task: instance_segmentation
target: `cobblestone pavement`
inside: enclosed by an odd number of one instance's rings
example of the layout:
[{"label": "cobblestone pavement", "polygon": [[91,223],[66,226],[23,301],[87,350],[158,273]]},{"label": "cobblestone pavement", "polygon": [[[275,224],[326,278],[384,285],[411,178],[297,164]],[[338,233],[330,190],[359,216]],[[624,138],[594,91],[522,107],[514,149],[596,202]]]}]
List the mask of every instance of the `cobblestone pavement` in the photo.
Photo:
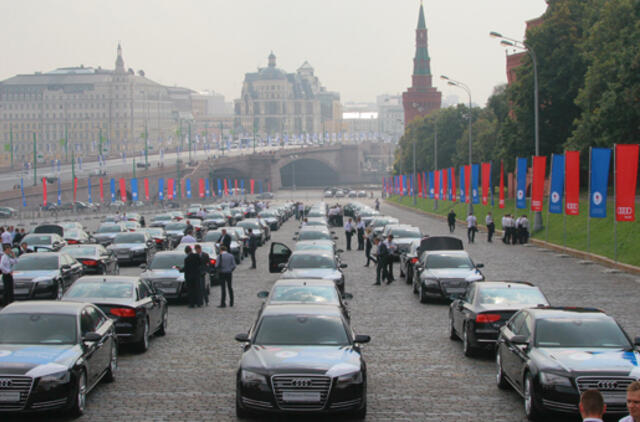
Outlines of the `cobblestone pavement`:
[{"label": "cobblestone pavement", "polygon": [[[368,421],[498,421],[511,422],[524,420],[522,401],[514,391],[499,391],[495,385],[495,371],[492,355],[469,360],[463,356],[460,343],[448,339],[448,306],[444,304],[421,304],[395,270],[397,282],[389,286],[373,287],[374,268],[363,268],[364,258],[361,251],[343,253],[343,260],[350,266],[345,269],[347,290],[355,295],[350,304],[354,331],[373,336],[364,351],[368,366]],[[212,307],[189,310],[184,304],[171,306],[167,337],[153,339],[149,351],[141,355],[123,349],[116,383],[98,385],[88,398],[86,415],[79,421],[235,421],[235,373],[242,347],[232,339],[236,333],[246,332],[255,317],[260,301],[256,296],[257,291],[268,289],[279,276],[266,272],[268,249],[268,245],[258,250],[258,271],[250,270],[246,259],[234,274],[236,306],[218,310],[219,291],[212,291]],[[577,259],[559,257],[556,253],[530,246],[508,246],[499,241],[489,245],[481,232],[468,250],[474,260],[485,264],[484,272],[488,279],[528,280],[540,286],[554,305],[598,306],[617,318],[631,336],[640,334],[640,322],[637,318],[638,277],[626,274],[609,274],[598,264],[582,265]],[[401,222],[420,226],[427,234],[447,234],[446,222],[384,204],[381,211],[398,217]],[[280,231],[273,232],[272,239],[291,245],[296,223],[291,219]],[[17,420],[70,420],[66,416],[53,417],[41,415]],[[139,274],[139,268],[123,268],[122,274]],[[466,230],[458,226],[455,235],[466,239]],[[338,229],[339,245],[344,248],[344,234]]]}]

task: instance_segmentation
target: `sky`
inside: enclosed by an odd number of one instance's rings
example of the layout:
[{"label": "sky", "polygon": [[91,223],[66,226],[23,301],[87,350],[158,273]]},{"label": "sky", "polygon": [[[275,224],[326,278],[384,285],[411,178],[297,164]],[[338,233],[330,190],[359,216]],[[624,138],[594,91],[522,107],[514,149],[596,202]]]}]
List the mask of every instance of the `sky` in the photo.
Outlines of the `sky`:
[{"label": "sky", "polygon": [[[240,96],[244,74],[267,65],[267,57],[272,50],[277,57],[277,66],[292,73],[306,60],[315,68],[315,74],[326,89],[340,93],[342,102],[374,102],[378,94],[401,94],[411,84],[412,62],[415,51],[415,32],[420,4],[419,0],[72,0],[0,0],[0,81],[15,75],[81,65],[114,69],[117,42],[121,41],[126,68],[143,69],[148,78],[165,85],[186,87],[197,90],[212,90],[223,94],[228,102]],[[526,21],[542,14],[547,6],[545,0],[424,0],[424,4],[434,85],[443,92],[443,96],[456,95],[463,101],[467,101],[465,93],[439,79],[441,73],[470,86],[474,103],[484,104],[496,85],[506,83],[505,50],[488,32],[496,31],[516,39],[523,39]]]}]

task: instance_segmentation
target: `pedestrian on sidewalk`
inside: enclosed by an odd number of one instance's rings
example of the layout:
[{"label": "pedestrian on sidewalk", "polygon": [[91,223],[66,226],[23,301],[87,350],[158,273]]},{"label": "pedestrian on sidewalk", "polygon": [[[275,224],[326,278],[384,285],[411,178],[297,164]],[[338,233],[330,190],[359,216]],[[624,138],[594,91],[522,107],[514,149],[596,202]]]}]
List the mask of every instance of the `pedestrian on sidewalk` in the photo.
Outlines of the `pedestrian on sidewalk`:
[{"label": "pedestrian on sidewalk", "polygon": [[232,254],[230,254],[225,246],[221,246],[221,251],[216,266],[219,270],[219,277],[221,285],[221,302],[219,308],[226,308],[226,292],[229,291],[229,306],[233,308],[234,302],[234,297],[232,285],[232,273],[236,267],[235,259]]},{"label": "pedestrian on sidewalk", "polygon": [[347,250],[351,250],[351,240],[353,235],[356,230],[353,223],[352,218],[349,218],[347,222],[347,223],[344,224],[344,228],[346,237],[346,248]]},{"label": "pedestrian on sidewalk", "polygon": [[358,246],[358,250],[364,250],[364,243],[365,225],[364,221],[362,221],[361,217],[357,217],[356,226],[357,232]]},{"label": "pedestrian on sidewalk", "polygon": [[467,224],[468,233],[468,239],[469,243],[474,243],[475,238],[475,234],[477,231],[477,218],[472,214],[474,213],[470,212],[466,220]]},{"label": "pedestrian on sidewalk", "polygon": [[14,301],[14,282],[12,273],[14,265],[18,262],[12,250],[10,245],[3,245],[3,254],[0,260],[0,271],[2,272],[3,294],[3,306],[7,306]]},{"label": "pedestrian on sidewalk", "polygon": [[456,216],[453,207],[448,214],[447,216],[447,220],[450,232],[451,233],[455,232]]},{"label": "pedestrian on sidewalk", "polygon": [[177,269],[185,274],[185,282],[187,286],[189,308],[202,307],[203,303],[203,296],[201,290],[201,279],[200,256],[193,252],[191,246],[186,246],[184,250],[186,256],[184,259],[184,263],[182,268]]},{"label": "pedestrian on sidewalk", "polygon": [[495,225],[492,217],[492,213],[488,212],[485,218],[485,221],[488,232],[488,236],[487,241],[492,244],[492,238],[495,231]]},{"label": "pedestrian on sidewalk", "polygon": [[372,261],[377,264],[377,259],[371,256],[371,252],[373,245],[373,238],[372,240],[373,232],[370,226],[365,231],[365,256],[367,259],[366,264],[363,266],[367,267],[369,266],[369,262]]}]

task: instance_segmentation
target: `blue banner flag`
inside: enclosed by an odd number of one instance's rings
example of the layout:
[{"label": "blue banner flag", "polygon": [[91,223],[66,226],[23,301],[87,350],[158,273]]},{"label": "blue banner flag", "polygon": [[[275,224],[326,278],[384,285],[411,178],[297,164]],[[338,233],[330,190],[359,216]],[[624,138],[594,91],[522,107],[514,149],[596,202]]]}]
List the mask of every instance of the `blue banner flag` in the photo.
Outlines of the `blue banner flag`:
[{"label": "blue banner flag", "polygon": [[465,167],[464,165],[460,167],[460,174],[459,179],[460,193],[459,197],[461,203],[462,203],[466,202],[465,189],[465,173],[464,169]]},{"label": "blue banner flag", "polygon": [[218,196],[221,196],[222,194],[222,186],[221,181],[218,177],[217,182],[217,186]]},{"label": "blue banner flag", "polygon": [[138,200],[138,179],[136,178],[132,178],[130,182],[131,186],[131,189],[132,201],[135,201],[134,202]]},{"label": "blue banner flag", "polygon": [[163,201],[164,199],[164,178],[159,178],[158,181],[158,200]]},{"label": "blue banner flag", "polygon": [[111,198],[111,202],[114,202],[116,197],[116,193],[115,180],[116,179],[112,178],[110,180],[110,188]]},{"label": "blue banner flag", "polygon": [[186,196],[187,198],[191,198],[192,191],[191,190],[191,180],[190,178],[186,178],[185,183]]},{"label": "blue banner flag", "polygon": [[260,183],[258,183],[259,185],[259,193],[263,193],[263,181],[261,180],[257,181]]},{"label": "blue banner flag", "polygon": [[205,195],[206,197],[210,197],[211,196],[210,183],[210,179],[208,178],[206,179],[205,180]]},{"label": "blue banner flag", "polygon": [[429,173],[429,198],[432,199],[433,199],[435,195],[434,177],[434,173],[435,172],[431,171]]},{"label": "blue banner flag", "polygon": [[590,200],[589,215],[593,218],[605,218],[607,214],[607,192],[609,172],[611,157],[611,149],[607,148],[592,148],[590,160],[591,164],[590,189]]},{"label": "blue banner flag", "polygon": [[61,205],[61,183],[60,178],[58,178],[57,191],[57,205]]},{"label": "blue banner flag", "polygon": [[447,190],[448,190],[447,194],[447,198],[450,202],[452,199],[452,169],[450,166],[447,170],[447,175],[448,185]]},{"label": "blue banner flag", "polygon": [[526,181],[528,161],[527,158],[517,158],[516,169],[516,208],[521,209],[526,209]]},{"label": "blue banner flag", "polygon": [[91,205],[92,201],[92,192],[91,179],[89,176],[88,181],[88,201]]},{"label": "blue banner flag", "polygon": [[564,183],[565,175],[565,158],[563,154],[553,154],[552,158],[551,177],[550,194],[549,207],[548,209],[550,213],[561,214],[563,211]]},{"label": "blue banner flag", "polygon": [[242,194],[246,193],[244,191],[244,179],[241,179],[240,182],[240,190]]},{"label": "blue banner flag", "polygon": [[22,203],[23,207],[26,207],[27,205],[24,190],[24,184],[23,179],[21,176],[20,183],[21,193],[22,199]]},{"label": "blue banner flag", "polygon": [[480,203],[479,193],[479,189],[478,184],[479,186],[480,172],[480,164],[472,164],[471,178],[472,178],[471,182],[472,204],[476,204]]}]

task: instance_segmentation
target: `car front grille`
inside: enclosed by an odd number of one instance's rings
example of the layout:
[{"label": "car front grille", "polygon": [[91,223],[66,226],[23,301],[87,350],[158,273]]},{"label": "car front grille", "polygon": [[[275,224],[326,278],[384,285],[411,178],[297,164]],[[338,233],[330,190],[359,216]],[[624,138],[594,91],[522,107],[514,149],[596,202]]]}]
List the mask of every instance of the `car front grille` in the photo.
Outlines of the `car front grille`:
[{"label": "car front grille", "polygon": [[[0,375],[0,411],[9,411],[22,410],[26,403],[32,387],[33,379],[29,377],[6,376]],[[14,394],[19,393],[19,401],[10,401],[10,395]]]},{"label": "car front grille", "polygon": [[[277,404],[281,409],[300,410],[319,410],[324,408],[328,399],[329,393],[331,386],[331,378],[324,376],[292,375],[284,376],[273,376],[271,380],[273,389]],[[291,393],[319,393],[319,401],[287,401],[286,396]]]},{"label": "car front grille", "polygon": [[590,389],[596,389],[600,391],[609,410],[610,404],[617,403],[625,403],[626,397],[626,391],[628,386],[635,381],[635,378],[627,377],[603,376],[586,376],[575,379],[580,393]]},{"label": "car front grille", "polygon": [[441,279],[441,285],[444,293],[446,294],[452,291],[456,292],[460,289],[465,289],[468,283],[463,278],[456,279],[455,277],[450,279]]}]

